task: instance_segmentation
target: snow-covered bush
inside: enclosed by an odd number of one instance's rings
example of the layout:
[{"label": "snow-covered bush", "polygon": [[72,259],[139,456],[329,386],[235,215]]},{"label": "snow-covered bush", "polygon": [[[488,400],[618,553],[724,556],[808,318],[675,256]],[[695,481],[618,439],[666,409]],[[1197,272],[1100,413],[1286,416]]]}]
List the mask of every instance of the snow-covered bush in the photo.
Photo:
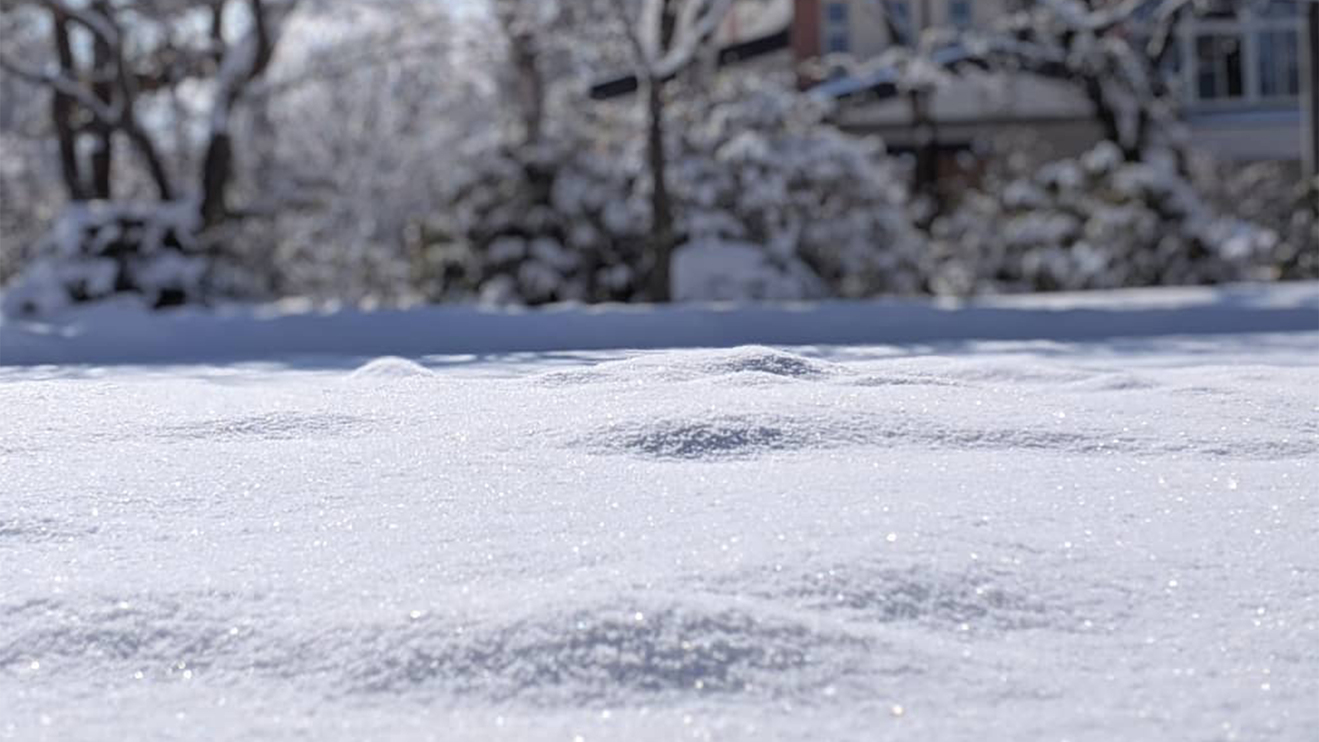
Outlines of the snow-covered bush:
[{"label": "snow-covered bush", "polygon": [[1277,272],[1277,277],[1285,279],[1319,280],[1319,175],[1300,182],[1293,188],[1290,213],[1284,215],[1285,222],[1280,227],[1282,238],[1271,262]]},{"label": "snow-covered bush", "polygon": [[[921,244],[904,211],[907,194],[902,173],[877,140],[842,133],[824,121],[822,108],[810,99],[772,81],[725,80],[709,99],[685,107],[682,112],[688,119],[679,156],[672,169],[672,188],[679,205],[678,230],[682,270],[675,272],[674,298],[729,298],[740,285],[742,298],[802,298],[915,292],[921,290]],[[709,271],[729,271],[730,275],[702,276],[696,267]],[[760,250],[759,261],[747,249]]]},{"label": "snow-covered bush", "polygon": [[937,293],[964,294],[982,292],[1104,288],[1127,286],[1210,283],[1261,277],[1279,238],[1273,231],[1215,211],[1178,172],[1171,159],[1129,162],[1117,144],[1102,142],[1076,160],[1062,160],[1031,169],[1010,161],[1000,172],[990,172],[981,187],[967,193],[958,205],[932,224],[930,249],[934,260],[930,288]]},{"label": "snow-covered bush", "polygon": [[[669,184],[676,228],[670,292],[674,299],[788,299],[921,291],[920,238],[906,219],[904,177],[877,140],[851,137],[826,123],[819,105],[779,81],[724,79],[710,91],[686,96],[669,106]],[[634,111],[614,109],[594,116],[579,116],[532,146],[500,141],[468,154],[472,174],[453,201],[410,231],[410,253],[421,294],[431,300],[478,299],[497,302],[624,301],[645,297],[650,183],[644,163],[643,119]]]},{"label": "snow-covered bush", "polygon": [[429,300],[478,300],[494,303],[542,303],[554,301],[609,301],[630,299],[636,291],[646,222],[644,208],[632,197],[635,171],[601,140],[552,141],[525,148],[495,146],[473,154],[474,169],[451,203],[445,204],[434,218],[413,226],[407,233],[414,281],[422,296]]},{"label": "snow-covered bush", "polygon": [[1302,178],[1297,163],[1283,162],[1261,162],[1244,165],[1219,162],[1208,156],[1199,156],[1192,161],[1192,180],[1208,201],[1221,211],[1263,226],[1277,233],[1279,238],[1267,259],[1267,278],[1319,280],[1319,178]]},{"label": "snow-covered bush", "polygon": [[74,303],[101,300],[117,294],[137,296],[148,306],[156,308],[202,302],[232,292],[236,286],[245,285],[245,268],[214,249],[199,235],[200,215],[194,202],[145,203],[92,201],[68,203],[48,233],[33,246],[34,257],[17,280],[5,289],[2,311],[9,316],[29,316],[49,313]]}]

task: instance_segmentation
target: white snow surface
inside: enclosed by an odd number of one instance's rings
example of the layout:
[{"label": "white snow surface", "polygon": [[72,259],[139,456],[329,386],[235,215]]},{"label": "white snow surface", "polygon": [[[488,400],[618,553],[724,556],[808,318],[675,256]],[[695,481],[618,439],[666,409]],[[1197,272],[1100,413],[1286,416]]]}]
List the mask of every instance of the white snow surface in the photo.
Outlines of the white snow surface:
[{"label": "white snow surface", "polygon": [[954,344],[551,352],[231,364],[11,367],[0,372],[0,740],[468,739],[521,740],[827,739],[1314,740],[1319,707],[1319,331],[1089,340],[969,341]]}]

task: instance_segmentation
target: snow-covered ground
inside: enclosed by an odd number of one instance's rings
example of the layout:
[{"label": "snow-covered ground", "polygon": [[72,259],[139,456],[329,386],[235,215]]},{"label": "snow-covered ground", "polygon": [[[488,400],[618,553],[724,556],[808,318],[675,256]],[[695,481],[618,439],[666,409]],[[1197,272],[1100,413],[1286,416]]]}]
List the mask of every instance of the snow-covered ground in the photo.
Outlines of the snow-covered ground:
[{"label": "snow-covered ground", "polygon": [[[1291,327],[1304,315],[1249,313],[1312,307],[1308,299],[1263,290],[1254,302],[1214,302],[1207,314],[1229,327],[1295,331],[1113,338],[1104,341],[1012,340],[773,348],[573,351],[224,364],[15,366],[0,373],[0,740],[474,739],[1315,740],[1319,711],[1319,328]],[[12,363],[111,355],[105,337],[11,325],[0,327],[0,359]],[[1036,309],[1089,318],[1084,300]],[[197,337],[223,338],[201,318],[192,319]],[[1145,313],[1183,311],[1146,296]],[[179,357],[197,355],[177,333]]]}]

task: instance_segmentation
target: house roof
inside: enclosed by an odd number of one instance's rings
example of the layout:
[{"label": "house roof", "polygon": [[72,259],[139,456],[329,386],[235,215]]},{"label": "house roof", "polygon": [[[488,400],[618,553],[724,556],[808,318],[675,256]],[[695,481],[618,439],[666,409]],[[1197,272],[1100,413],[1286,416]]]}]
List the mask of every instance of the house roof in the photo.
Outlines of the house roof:
[{"label": "house roof", "polygon": [[[781,29],[768,34],[726,45],[719,49],[716,60],[717,66],[722,67],[736,64],[788,48],[790,44],[790,27],[786,26]],[[615,77],[592,85],[589,91],[590,98],[597,100],[605,100],[628,95],[637,91],[639,87],[638,77],[634,73]]]},{"label": "house roof", "polygon": [[[900,73],[894,66],[885,66],[860,75],[846,75],[830,79],[814,86],[810,90],[810,94],[826,99],[841,100],[864,95],[869,98],[886,99],[897,95]],[[933,52],[930,56],[930,60],[941,67],[950,68],[963,64],[977,64],[977,58],[960,45],[951,45]]]}]

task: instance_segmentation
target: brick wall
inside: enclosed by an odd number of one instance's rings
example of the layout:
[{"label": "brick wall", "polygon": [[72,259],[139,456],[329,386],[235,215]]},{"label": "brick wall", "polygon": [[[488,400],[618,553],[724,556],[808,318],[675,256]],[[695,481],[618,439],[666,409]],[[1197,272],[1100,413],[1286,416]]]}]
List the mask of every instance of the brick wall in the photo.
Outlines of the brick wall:
[{"label": "brick wall", "polygon": [[820,0],[793,0],[794,8],[791,37],[794,61],[799,64],[820,55],[821,33],[821,19]]}]

